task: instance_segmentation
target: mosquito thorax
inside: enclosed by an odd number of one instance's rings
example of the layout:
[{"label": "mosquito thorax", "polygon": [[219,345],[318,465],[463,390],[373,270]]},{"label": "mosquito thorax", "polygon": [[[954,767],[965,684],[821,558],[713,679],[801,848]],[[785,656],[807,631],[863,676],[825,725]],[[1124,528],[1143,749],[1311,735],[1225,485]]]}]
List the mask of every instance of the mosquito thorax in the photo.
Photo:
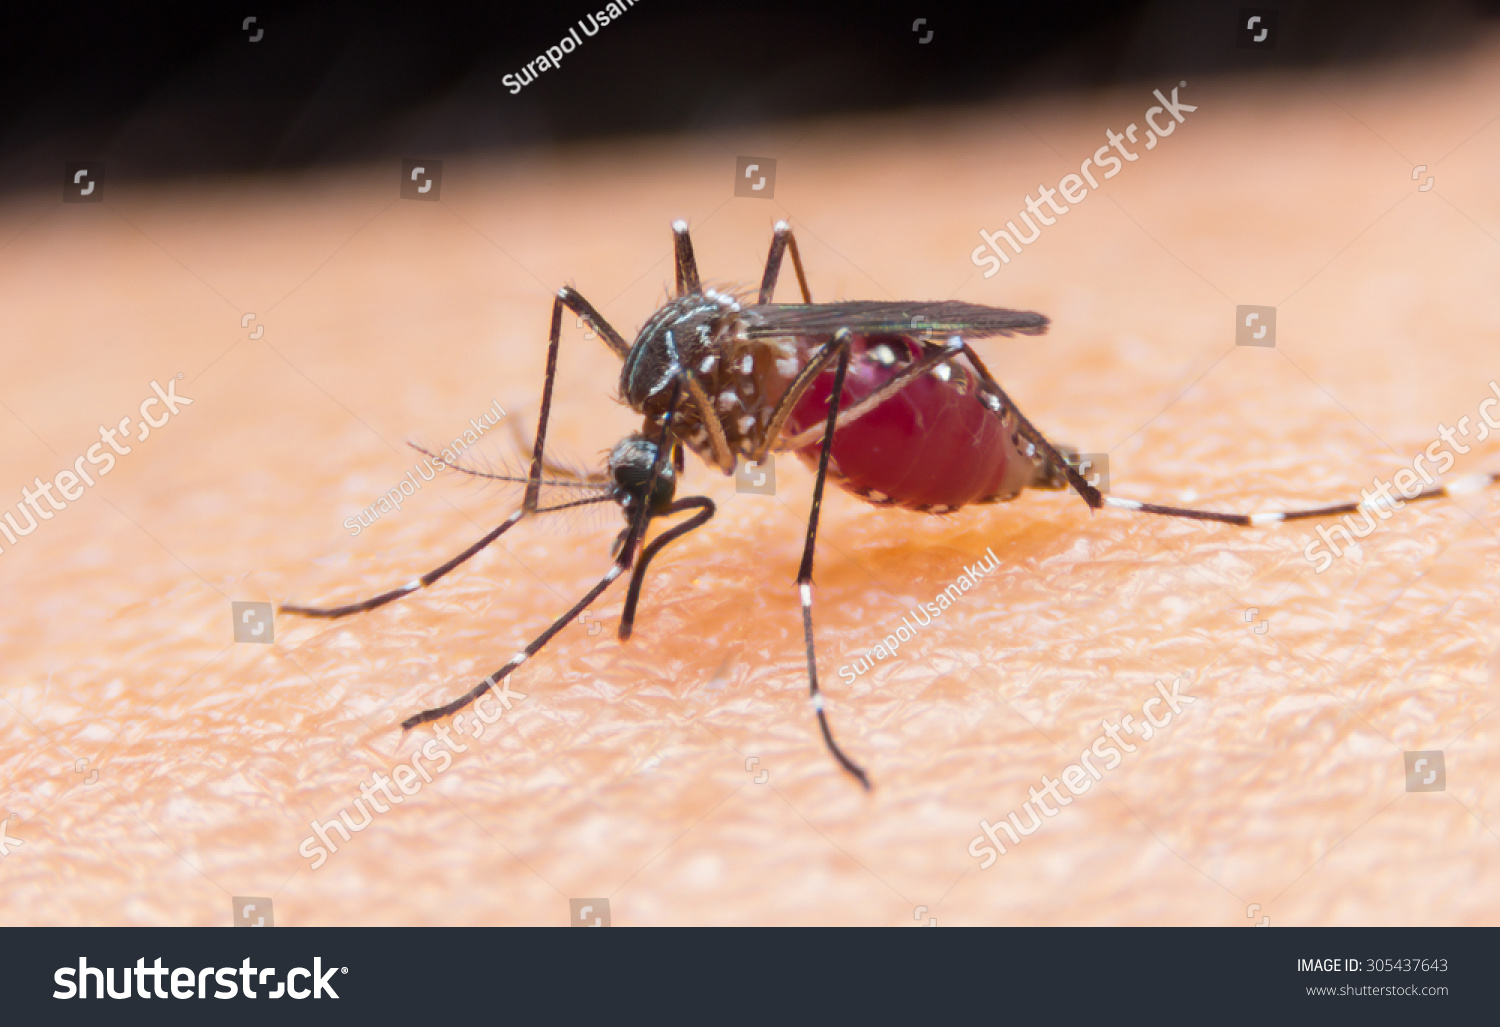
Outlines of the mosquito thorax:
[{"label": "mosquito thorax", "polygon": [[659,309],[642,327],[623,365],[620,381],[620,394],[633,409],[645,413],[656,413],[652,406],[665,403],[671,381],[685,368],[698,372],[702,369],[710,369],[732,351],[741,323],[741,305],[731,294],[707,290],[678,297]]},{"label": "mosquito thorax", "polygon": [[[627,512],[636,509],[646,492],[658,451],[656,443],[639,434],[631,434],[619,441],[610,452],[607,463],[616,499]],[[662,461],[651,497],[651,509],[654,514],[665,513],[675,497],[676,470],[671,459]]]}]

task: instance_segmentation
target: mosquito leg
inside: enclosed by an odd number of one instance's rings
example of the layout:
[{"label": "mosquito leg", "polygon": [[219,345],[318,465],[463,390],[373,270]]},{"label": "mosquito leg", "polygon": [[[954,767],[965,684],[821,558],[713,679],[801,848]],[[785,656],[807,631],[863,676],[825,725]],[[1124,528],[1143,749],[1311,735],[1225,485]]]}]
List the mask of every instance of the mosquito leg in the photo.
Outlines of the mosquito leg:
[{"label": "mosquito leg", "polygon": [[[815,354],[782,396],[765,428],[760,445],[749,459],[760,463],[773,448],[778,451],[794,450],[815,444],[823,438],[826,424],[814,425],[788,440],[777,441],[791,413],[813,382],[835,359],[837,351],[831,343]],[[870,412],[891,396],[930,370],[963,352],[963,341],[955,336],[944,346],[931,345],[925,354],[862,400],[839,413],[834,429],[840,428]]]},{"label": "mosquito leg", "polygon": [[669,434],[673,415],[681,396],[681,382],[679,378],[674,383],[650,475],[631,519],[630,525],[618,546],[614,564],[599,582],[565,614],[509,661],[466,693],[448,704],[413,715],[401,724],[404,731],[426,722],[444,718],[468,706],[500,682],[542,648],[607,589],[609,585],[632,566],[635,552],[653,514],[648,498],[653,494],[663,466],[670,457],[673,441]]},{"label": "mosquito leg", "polygon": [[[923,357],[893,377],[874,392],[838,415],[833,428],[840,428],[872,411],[881,403],[934,367],[960,354],[969,358],[982,383],[982,388],[993,393],[1016,417],[1018,431],[1064,470],[1069,482],[1093,509],[1104,506],[1103,497],[1066,460],[1055,445],[1045,438],[1015,406],[970,346],[960,336],[953,336],[945,346],[930,348]],[[835,353],[830,347],[816,354],[787,389],[768,424],[760,447],[751,459],[762,460],[773,445],[780,451],[801,449],[823,438],[828,425],[816,425],[778,444],[776,440],[791,412],[816,377],[830,364]]]},{"label": "mosquito leg", "polygon": [[[840,411],[834,430],[841,429],[870,412],[900,390],[937,366],[963,353],[963,341],[956,336],[945,346],[931,346],[925,354],[857,403]],[[775,446],[778,451],[797,450],[821,441],[827,428],[824,424],[817,424]]]},{"label": "mosquito leg", "polygon": [[774,227],[773,238],[770,248],[760,290],[758,303],[765,304],[770,303],[776,285],[784,252],[790,249],[794,269],[804,303],[812,303],[797,244],[786,221],[778,221]]},{"label": "mosquito leg", "polygon": [[712,445],[715,461],[725,474],[732,474],[736,463],[735,457],[729,445],[720,418],[711,401],[691,371],[684,369],[682,374],[690,395],[698,409],[700,420],[706,429]]},{"label": "mosquito leg", "polygon": [[279,607],[280,612],[320,618],[336,618],[363,612],[377,608],[428,586],[474,556],[494,541],[523,517],[523,510],[517,510],[511,516],[464,551],[440,566],[398,588],[359,602],[335,607],[311,607],[285,603]]},{"label": "mosquito leg", "polygon": [[965,342],[963,352],[979,375],[983,388],[994,394],[1015,417],[1019,434],[1047,455],[1054,465],[1063,471],[1069,484],[1093,510],[1105,506],[1105,500],[1098,489],[1088,483],[1066,459],[1062,452],[1031,423],[1013,402],[989,371],[973,348]]},{"label": "mosquito leg", "polygon": [[544,453],[544,445],[556,376],[557,361],[560,345],[562,310],[566,307],[588,320],[605,338],[610,347],[623,359],[628,355],[630,348],[623,339],[582,296],[570,287],[561,288],[555,300],[550,328],[547,362],[532,463],[522,509],[527,513],[536,511],[542,480],[542,473],[547,464]]},{"label": "mosquito leg", "polygon": [[679,219],[671,223],[674,236],[676,295],[680,296],[701,292],[701,284],[689,233],[687,222]]},{"label": "mosquito leg", "polygon": [[623,551],[621,557],[595,586],[564,615],[503,666],[466,693],[448,704],[413,715],[401,724],[403,731],[409,730],[423,723],[444,718],[465,708],[505,678],[538,651],[560,631],[579,616],[629,565],[628,554]]},{"label": "mosquito leg", "polygon": [[1374,511],[1382,507],[1395,509],[1395,504],[1474,494],[1500,482],[1500,473],[1477,473],[1464,476],[1446,484],[1426,489],[1411,497],[1382,497],[1321,507],[1247,514],[1235,514],[1191,508],[1168,506],[1115,497],[1103,497],[1079,475],[1075,467],[1024,418],[972,351],[966,346],[965,352],[985,382],[1015,414],[1025,436],[1049,454],[1058,467],[1065,469],[1070,484],[1096,509],[1103,506],[1130,511],[1229,524],[1242,527],[1256,527],[1288,521],[1343,515],[1365,510]]},{"label": "mosquito leg", "polygon": [[747,459],[760,463],[764,461],[784,427],[793,410],[820,374],[830,366],[843,350],[848,350],[852,342],[852,335],[844,328],[833,339],[811,355],[806,364],[790,384],[778,402],[755,450]]},{"label": "mosquito leg", "polygon": [[1409,497],[1374,496],[1370,499],[1316,508],[1249,514],[1233,514],[1189,508],[1166,506],[1115,497],[1105,497],[1105,505],[1113,508],[1189,519],[1211,521],[1245,527],[1257,527],[1281,522],[1356,513],[1362,510],[1374,512],[1381,508],[1396,509],[1398,504],[1448,497],[1471,495],[1500,482],[1500,473],[1476,473],[1457,478],[1449,483],[1429,488]]},{"label": "mosquito leg", "polygon": [[[564,305],[570,303],[571,289],[562,289],[555,301],[549,339],[548,358],[532,466],[526,482],[524,505],[506,520],[462,553],[435,569],[399,588],[357,603],[331,608],[322,608],[287,605],[280,607],[285,612],[316,617],[335,618],[374,609],[427,586],[477,554],[525,516],[537,509],[542,480],[544,442],[556,374],[556,368],[561,330],[561,316]],[[592,310],[580,295],[577,300],[585,308]]]},{"label": "mosquito leg", "polygon": [[650,562],[658,552],[671,542],[706,523],[715,513],[715,504],[706,497],[689,497],[673,503],[667,513],[672,514],[691,509],[698,509],[699,513],[660,535],[644,548],[640,561],[635,566],[630,583],[618,633],[620,641],[628,640],[632,633],[635,614],[644,577]]},{"label": "mosquito leg", "polygon": [[[584,297],[571,287],[563,287],[558,294],[558,300],[589,323],[590,327],[601,336],[618,357],[623,360],[630,352],[630,345]],[[555,306],[554,319],[558,316]]]},{"label": "mosquito leg", "polygon": [[835,335],[832,345],[837,347],[838,361],[836,366],[827,420],[797,583],[801,603],[810,691],[810,696],[826,746],[841,766],[859,781],[867,791],[871,788],[867,773],[846,755],[833,738],[824,707],[824,700],[818,684],[812,613],[812,581],[816,536],[842,387],[850,359],[852,336],[848,329],[842,329]]},{"label": "mosquito leg", "polygon": [[548,359],[531,470],[527,478],[525,499],[521,508],[470,547],[447,562],[398,588],[362,601],[337,607],[312,607],[283,603],[280,611],[309,617],[337,618],[374,609],[428,586],[477,554],[530,512],[536,512],[543,480],[545,434],[549,416],[560,340],[562,308],[566,306],[589,319],[610,341],[610,345],[623,357],[630,349],[619,336],[582,296],[569,288],[563,288],[555,299],[549,339]]}]

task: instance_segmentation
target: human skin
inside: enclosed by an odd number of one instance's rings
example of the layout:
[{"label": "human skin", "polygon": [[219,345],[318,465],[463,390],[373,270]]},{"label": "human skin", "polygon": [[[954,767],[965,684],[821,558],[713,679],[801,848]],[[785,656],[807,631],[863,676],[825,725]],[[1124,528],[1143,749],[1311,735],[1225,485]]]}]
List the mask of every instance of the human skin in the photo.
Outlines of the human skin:
[{"label": "human skin", "polygon": [[[1241,512],[1338,502],[1393,474],[1479,405],[1500,373],[1500,199],[1488,185],[1500,153],[1500,46],[1493,38],[1443,63],[1255,80],[1192,80],[1182,94],[1198,107],[1174,134],[1073,207],[990,280],[969,261],[973,247],[1151,106],[1152,83],[1042,101],[448,160],[439,203],[396,200],[395,164],[262,179],[117,185],[96,205],[17,195],[0,203],[0,318],[5,325],[0,500],[57,473],[179,371],[188,405],[35,532],[0,551],[7,610],[0,633],[0,748],[11,851],[1,862],[9,924],[226,924],[232,896],[272,896],[277,924],[562,924],[571,898],[609,897],[614,924],[1200,924],[1493,923],[1500,918],[1495,494],[1401,510],[1322,574],[1303,555],[1312,524],[1246,530],[1089,509],[1073,494],[1039,493],[942,517],[873,508],[831,489],[825,500],[814,576],[818,657],[834,732],[875,783],[866,795],[824,751],[808,701],[795,579],[813,481],[798,461],[781,459],[775,496],[750,495],[692,457],[678,495],[709,495],[718,515],[654,562],[632,639],[618,642],[619,585],[512,677],[513,705],[480,739],[450,735],[452,764],[313,869],[302,840],[438,736],[400,721],[466,691],[559,616],[607,570],[618,511],[576,524],[525,523],[432,589],[339,623],[277,617],[272,646],[232,642],[230,601],[345,602],[396,586],[449,558],[511,513],[518,494],[445,475],[353,538],[343,525],[419,462],[406,439],[441,447],[497,402],[528,432],[535,428],[552,295],[572,283],[630,338],[671,282],[669,222],[686,217],[708,283],[755,285],[776,219],[795,228],[815,299],[957,299],[1047,312],[1049,335],[976,344],[1021,410],[1058,441],[1110,456],[1112,495]],[[1094,738],[1180,676],[1195,703],[986,870],[968,850],[972,838],[1062,776]],[[640,422],[612,398],[619,363],[566,316],[548,450],[586,464]],[[838,674],[992,548],[1000,567],[853,686]],[[773,199],[732,197],[736,153],[779,160]],[[1277,305],[1276,347],[1234,347],[1236,304]],[[1446,791],[1407,793],[1403,751],[1443,750]],[[515,462],[509,428],[487,432],[471,463]],[[1477,441],[1448,476],[1500,467],[1500,444]],[[1423,161],[1436,185],[1423,192],[1410,170]]]}]

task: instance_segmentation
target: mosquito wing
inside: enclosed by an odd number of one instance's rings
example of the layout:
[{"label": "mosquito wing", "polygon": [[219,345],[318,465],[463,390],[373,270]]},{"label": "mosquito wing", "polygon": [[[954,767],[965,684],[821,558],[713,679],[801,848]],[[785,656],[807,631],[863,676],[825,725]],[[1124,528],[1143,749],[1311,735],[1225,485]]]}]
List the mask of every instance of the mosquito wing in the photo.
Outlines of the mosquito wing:
[{"label": "mosquito wing", "polygon": [[830,335],[843,327],[860,334],[955,334],[970,338],[1015,334],[1038,335],[1047,331],[1050,319],[1039,313],[1004,309],[957,301],[923,302],[854,301],[845,303],[811,304],[758,304],[744,307],[746,334],[751,338],[783,337],[797,335]]}]

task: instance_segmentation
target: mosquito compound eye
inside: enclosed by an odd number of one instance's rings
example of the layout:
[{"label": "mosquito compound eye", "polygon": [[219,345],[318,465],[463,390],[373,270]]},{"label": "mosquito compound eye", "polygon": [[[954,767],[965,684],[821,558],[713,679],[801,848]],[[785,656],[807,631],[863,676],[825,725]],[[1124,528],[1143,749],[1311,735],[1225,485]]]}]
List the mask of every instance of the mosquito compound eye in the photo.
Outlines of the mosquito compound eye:
[{"label": "mosquito compound eye", "polygon": [[[616,445],[609,458],[610,471],[613,482],[624,498],[637,499],[643,496],[650,481],[658,450],[656,444],[639,435],[631,435]],[[664,460],[657,472],[656,484],[650,498],[650,506],[653,511],[660,511],[670,504],[675,496],[676,470],[671,460]]]}]

